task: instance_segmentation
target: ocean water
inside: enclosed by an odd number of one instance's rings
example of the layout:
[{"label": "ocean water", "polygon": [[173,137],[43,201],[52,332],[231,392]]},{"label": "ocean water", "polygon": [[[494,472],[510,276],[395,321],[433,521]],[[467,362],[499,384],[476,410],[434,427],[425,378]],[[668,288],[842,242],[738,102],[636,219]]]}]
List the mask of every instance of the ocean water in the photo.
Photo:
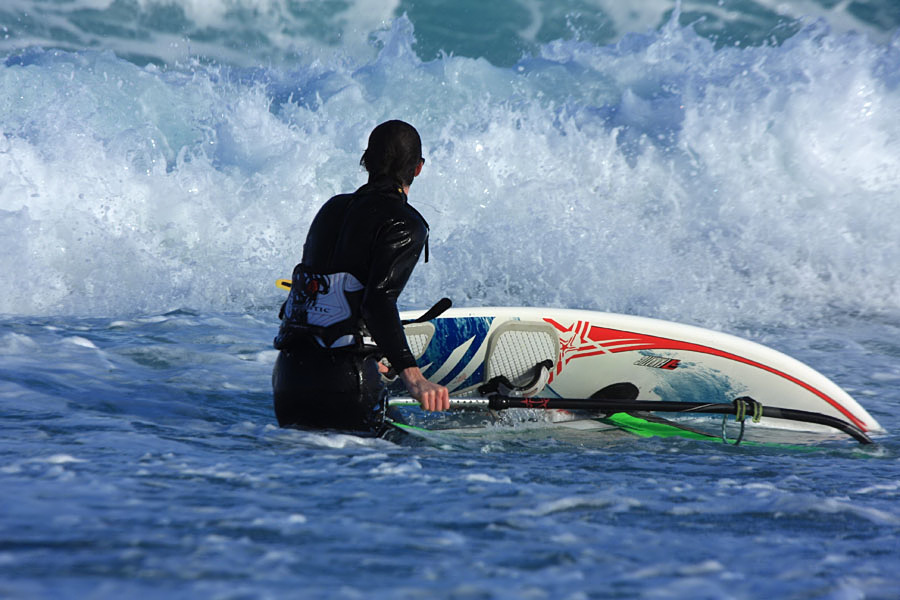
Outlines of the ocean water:
[{"label": "ocean water", "polygon": [[[763,598],[894,599],[900,595],[900,74],[900,6],[894,0],[706,1],[521,0],[508,2],[377,0],[5,0],[0,8],[0,598]],[[409,197],[432,224],[431,262],[419,266],[401,300],[403,309],[423,309],[445,294],[458,306],[522,305],[585,308],[656,317],[727,331],[776,348],[814,366],[857,398],[886,429],[874,448],[838,441],[805,452],[674,440],[621,438],[608,442],[501,434],[443,444],[398,443],[327,432],[286,431],[276,428],[270,400],[271,344],[283,295],[273,284],[298,261],[307,225],[323,201],[366,180],[357,162],[373,125],[391,117],[411,121],[422,133],[427,162]]]}]

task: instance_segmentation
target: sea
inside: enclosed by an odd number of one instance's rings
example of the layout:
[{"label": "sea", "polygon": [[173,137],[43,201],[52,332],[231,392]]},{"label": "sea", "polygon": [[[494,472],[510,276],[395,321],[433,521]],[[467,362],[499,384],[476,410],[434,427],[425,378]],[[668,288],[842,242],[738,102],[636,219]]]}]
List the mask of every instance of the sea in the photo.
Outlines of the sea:
[{"label": "sea", "polygon": [[[900,21],[898,0],[133,0],[3,0],[0,10],[0,597],[12,599],[422,599],[900,599]],[[802,450],[626,436],[607,443],[498,431],[456,441],[382,440],[335,432],[278,429],[271,404],[272,342],[285,293],[274,284],[299,262],[307,226],[323,201],[366,182],[358,161],[373,125],[394,117],[414,124],[422,134],[426,163],[409,196],[431,225],[430,261],[419,265],[400,299],[401,310],[423,310],[445,295],[458,307],[529,306],[579,308],[655,317],[735,334],[780,350],[816,368],[854,396],[885,429],[870,447],[842,439]]]}]

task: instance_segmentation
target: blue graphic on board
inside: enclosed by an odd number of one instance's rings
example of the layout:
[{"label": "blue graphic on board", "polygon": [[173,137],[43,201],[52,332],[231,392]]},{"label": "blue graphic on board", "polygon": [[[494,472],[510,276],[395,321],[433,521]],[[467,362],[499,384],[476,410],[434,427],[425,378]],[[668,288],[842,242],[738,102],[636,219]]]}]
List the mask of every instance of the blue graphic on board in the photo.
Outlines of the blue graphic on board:
[{"label": "blue graphic on board", "polygon": [[[487,339],[493,317],[470,317],[468,318],[446,318],[434,320],[435,333],[424,353],[417,361],[425,376],[430,378],[442,368],[455,350],[465,344],[469,344],[465,352],[446,374],[438,382],[445,386],[470,364]],[[484,375],[484,364],[483,359],[469,377],[454,388],[465,388],[482,382]]]},{"label": "blue graphic on board", "polygon": [[677,360],[677,368],[668,369],[660,368],[652,368],[652,363],[637,360],[634,365],[642,368],[630,375],[635,383],[640,383],[639,388],[641,392],[651,392],[663,401],[700,402],[730,402],[739,396],[747,394],[747,385],[740,386],[724,373],[708,365],[689,360],[690,352],[665,352],[642,350],[637,352],[641,356],[660,361]]},{"label": "blue graphic on board", "polygon": [[730,402],[739,397],[748,393],[746,385],[739,386],[729,377],[718,370],[686,361],[682,361],[679,369],[675,372],[667,373],[664,377],[660,377],[652,391],[663,401],[704,402]]}]

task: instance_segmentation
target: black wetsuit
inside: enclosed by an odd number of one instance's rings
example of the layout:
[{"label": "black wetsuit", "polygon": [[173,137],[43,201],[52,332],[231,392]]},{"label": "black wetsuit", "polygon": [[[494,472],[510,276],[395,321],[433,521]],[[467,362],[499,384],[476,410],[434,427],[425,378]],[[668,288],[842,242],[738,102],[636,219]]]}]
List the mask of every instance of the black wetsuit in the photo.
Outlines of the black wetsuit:
[{"label": "black wetsuit", "polygon": [[[367,184],[354,193],[332,197],[318,212],[307,235],[302,261],[294,270],[290,295],[283,308],[282,323],[274,344],[280,351],[273,373],[274,410],[280,426],[299,426],[360,431],[377,431],[381,420],[383,385],[377,369],[377,354],[386,356],[396,372],[416,364],[406,340],[397,307],[397,299],[406,284],[428,239],[428,224],[408,202],[400,186],[392,180],[380,180]],[[377,351],[362,345],[363,332],[369,333],[377,346]]]}]

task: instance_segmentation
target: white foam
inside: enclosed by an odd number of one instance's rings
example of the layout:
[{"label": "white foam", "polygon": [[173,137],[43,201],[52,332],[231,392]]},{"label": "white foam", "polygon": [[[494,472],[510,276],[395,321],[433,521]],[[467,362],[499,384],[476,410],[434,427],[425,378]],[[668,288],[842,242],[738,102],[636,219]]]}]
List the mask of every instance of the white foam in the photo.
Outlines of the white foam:
[{"label": "white foam", "polygon": [[369,473],[376,475],[398,475],[405,476],[418,473],[423,470],[421,463],[414,459],[403,462],[393,462],[395,461],[381,463],[369,470]]},{"label": "white foam", "polygon": [[612,512],[625,512],[642,504],[638,499],[616,496],[611,494],[607,496],[573,496],[542,502],[531,508],[518,511],[522,514],[530,516],[546,516],[560,512],[566,512],[576,510],[603,508]]},{"label": "white foam", "polygon": [[46,457],[31,459],[32,462],[44,462],[55,465],[61,465],[75,463],[82,463],[87,462],[86,460],[77,458],[67,454],[56,454]]},{"label": "white foam", "polygon": [[764,323],[803,322],[833,310],[899,310],[896,271],[900,249],[884,240],[900,239],[900,174],[900,93],[890,78],[899,50],[814,29],[779,47],[721,50],[684,28],[673,27],[607,48],[572,42],[548,43],[540,57],[508,70],[458,56],[422,63],[412,49],[412,25],[400,18],[382,36],[379,57],[314,62],[242,74],[196,64],[184,69],[141,68],[108,54],[31,53],[22,64],[0,65],[0,93],[20,100],[0,110],[0,246],[0,313],[96,315],[158,313],[184,307],[206,310],[275,310],[285,294],[273,285],[298,262],[307,225],[325,198],[363,183],[357,163],[368,132],[380,120],[395,117],[413,121],[423,133],[427,163],[410,196],[432,225],[431,263],[417,269],[402,299],[407,306],[427,306],[439,295],[450,295],[457,305],[556,305],[645,314],[717,327],[751,318]]},{"label": "white foam", "polygon": [[890,495],[895,495],[900,492],[900,480],[896,480],[890,482],[878,483],[858,489],[853,493],[862,494],[869,494],[875,492],[880,492],[893,493]]},{"label": "white foam", "polygon": [[485,473],[470,473],[465,475],[465,480],[470,482],[489,483],[511,483],[511,479],[506,476],[498,477]]},{"label": "white foam", "polygon": [[96,345],[92,341],[82,337],[78,336],[72,336],[70,337],[64,338],[64,341],[72,344],[78,346],[93,349],[98,349]]},{"label": "white foam", "polygon": [[11,332],[0,336],[0,354],[14,356],[35,352],[39,349],[39,345],[33,339],[26,335]]}]

